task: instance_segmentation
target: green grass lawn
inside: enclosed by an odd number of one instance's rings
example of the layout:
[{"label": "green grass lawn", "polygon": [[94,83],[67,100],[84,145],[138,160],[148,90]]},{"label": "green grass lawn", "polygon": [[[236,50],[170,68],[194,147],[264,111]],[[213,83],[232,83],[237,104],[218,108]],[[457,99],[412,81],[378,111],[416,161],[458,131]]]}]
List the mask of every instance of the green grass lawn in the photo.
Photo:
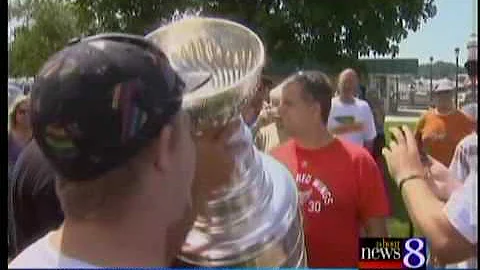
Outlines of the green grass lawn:
[{"label": "green grass lawn", "polygon": [[386,145],[388,145],[391,139],[389,130],[391,127],[395,127],[399,126],[406,125],[412,130],[412,133],[415,129],[416,123],[417,121],[400,122],[392,121],[386,121],[384,125]]},{"label": "green grass lawn", "polygon": [[[385,168],[386,175],[388,175],[387,184],[387,188],[390,196],[392,207],[392,213],[393,215],[391,219],[389,219],[387,224],[391,237],[408,237],[409,231],[409,219],[400,194],[398,189],[395,185],[393,179],[389,176],[387,168]],[[388,146],[391,139],[389,128],[403,125],[407,125],[413,130],[415,129],[416,121],[400,122],[390,121],[385,123],[385,145]],[[413,233],[418,234],[416,231]]]}]

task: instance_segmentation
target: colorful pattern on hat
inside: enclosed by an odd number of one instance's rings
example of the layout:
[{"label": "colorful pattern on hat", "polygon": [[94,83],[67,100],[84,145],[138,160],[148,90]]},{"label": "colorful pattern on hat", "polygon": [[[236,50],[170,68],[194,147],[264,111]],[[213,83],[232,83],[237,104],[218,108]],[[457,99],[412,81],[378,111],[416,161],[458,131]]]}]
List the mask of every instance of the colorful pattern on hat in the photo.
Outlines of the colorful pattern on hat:
[{"label": "colorful pattern on hat", "polygon": [[32,120],[34,136],[45,155],[59,173],[67,179],[76,180],[92,179],[120,165],[135,154],[159,133],[161,129],[180,110],[183,83],[171,68],[165,55],[155,47],[141,46],[135,44],[102,39],[98,41],[81,42],[69,47],[54,55],[41,70],[32,90]]}]

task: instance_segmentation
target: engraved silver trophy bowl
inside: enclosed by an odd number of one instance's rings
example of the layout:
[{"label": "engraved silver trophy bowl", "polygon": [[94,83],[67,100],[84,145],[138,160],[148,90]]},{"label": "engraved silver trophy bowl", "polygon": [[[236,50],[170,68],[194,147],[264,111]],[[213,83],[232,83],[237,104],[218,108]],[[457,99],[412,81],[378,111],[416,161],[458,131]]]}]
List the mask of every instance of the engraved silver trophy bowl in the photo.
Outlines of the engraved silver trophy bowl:
[{"label": "engraved silver trophy bowl", "polygon": [[[299,210],[296,185],[289,171],[280,163],[255,148],[249,128],[242,122],[241,127],[228,142],[232,145],[240,145],[235,152],[235,169],[230,178],[225,180],[226,184],[217,190],[212,190],[209,196],[197,206],[200,210],[192,229],[189,233],[178,257],[183,266],[222,267],[306,267],[306,254],[301,214]],[[262,41],[253,31],[239,24],[224,19],[195,17],[174,22],[162,27],[146,36],[150,40],[164,51],[174,69],[186,76],[202,76],[210,78],[202,87],[192,92],[185,94],[182,106],[191,114],[196,132],[200,133],[226,124],[233,119],[241,117],[240,112],[246,101],[253,95],[265,61],[265,51]]]}]

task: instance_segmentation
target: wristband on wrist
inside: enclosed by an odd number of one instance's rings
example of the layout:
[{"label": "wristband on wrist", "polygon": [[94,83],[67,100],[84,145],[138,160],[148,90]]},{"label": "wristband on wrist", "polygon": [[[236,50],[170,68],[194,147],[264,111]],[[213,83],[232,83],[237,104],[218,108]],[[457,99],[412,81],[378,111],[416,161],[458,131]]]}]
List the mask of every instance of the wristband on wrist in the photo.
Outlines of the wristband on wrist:
[{"label": "wristband on wrist", "polygon": [[398,181],[399,182],[399,186],[400,194],[405,183],[411,180],[416,179],[423,179],[423,177],[419,175],[415,174],[416,175],[411,175],[407,177],[403,178]]}]

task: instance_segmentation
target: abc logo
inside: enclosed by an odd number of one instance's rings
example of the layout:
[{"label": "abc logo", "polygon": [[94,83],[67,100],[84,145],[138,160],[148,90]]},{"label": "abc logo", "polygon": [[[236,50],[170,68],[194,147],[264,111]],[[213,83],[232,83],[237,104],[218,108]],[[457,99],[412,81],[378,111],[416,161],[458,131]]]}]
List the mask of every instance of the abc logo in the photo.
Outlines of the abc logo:
[{"label": "abc logo", "polygon": [[403,265],[407,268],[412,269],[416,269],[424,267],[426,263],[426,251],[425,240],[418,238],[412,238],[405,241],[404,244]]}]

